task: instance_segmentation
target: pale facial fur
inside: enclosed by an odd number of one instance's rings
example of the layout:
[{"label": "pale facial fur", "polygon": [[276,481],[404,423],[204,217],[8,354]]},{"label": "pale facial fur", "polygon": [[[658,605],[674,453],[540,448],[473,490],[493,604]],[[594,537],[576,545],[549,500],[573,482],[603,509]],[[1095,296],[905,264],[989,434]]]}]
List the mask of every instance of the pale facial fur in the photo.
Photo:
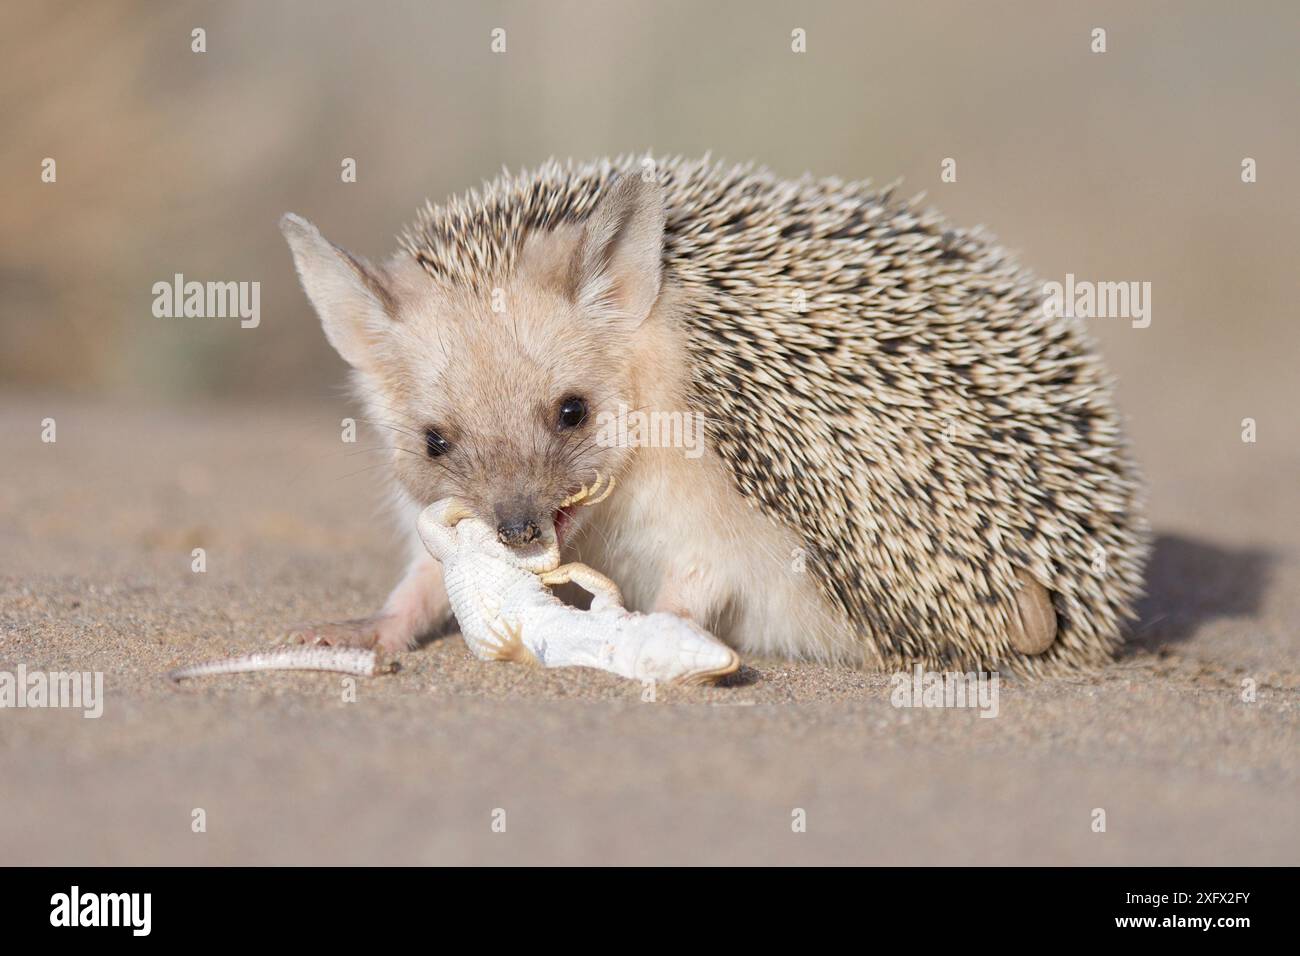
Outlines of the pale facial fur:
[{"label": "pale facial fur", "polygon": [[[689,361],[674,288],[660,279],[664,211],[657,186],[627,179],[605,196],[586,224],[566,226],[526,239],[514,268],[495,289],[472,290],[433,278],[412,257],[400,254],[380,269],[364,264],[328,243],[309,223],[287,216],[283,225],[307,293],[319,312],[328,339],[353,367],[369,415],[389,441],[405,526],[413,532],[412,565],[379,614],[344,630],[320,628],[316,639],[404,647],[448,614],[439,569],[413,535],[417,513],[436,499],[455,495],[488,523],[525,519],[556,528],[566,553],[608,574],[622,587],[630,609],[670,611],[688,616],[739,648],[761,652],[861,660],[861,645],[841,632],[809,575],[796,567],[797,536],[773,523],[739,494],[713,450],[689,458],[681,448],[608,448],[595,437],[598,418],[622,408],[682,413],[688,409]],[[559,510],[561,501],[598,475],[617,478],[617,490],[597,507]],[[584,400],[588,418],[576,428],[561,427],[559,409],[571,397]],[[430,428],[447,441],[446,453],[430,458],[425,439]]]},{"label": "pale facial fur", "polygon": [[[389,430],[396,478],[411,500],[422,507],[442,497],[457,496],[488,523],[519,517],[543,525],[554,520],[564,499],[600,476],[616,475],[623,469],[628,450],[604,445],[597,440],[596,421],[623,406],[635,407],[644,391],[636,373],[639,351],[658,336],[587,314],[526,259],[519,272],[504,283],[496,295],[507,311],[494,313],[488,300],[460,290],[440,288],[413,263],[401,265],[399,319],[373,346],[373,369],[362,373],[371,418]],[[560,417],[564,402],[577,399],[586,407],[586,420],[576,427],[563,427]],[[427,456],[426,430],[432,429],[447,442],[448,450],[434,459]],[[562,536],[585,512],[575,508],[562,521]]]}]

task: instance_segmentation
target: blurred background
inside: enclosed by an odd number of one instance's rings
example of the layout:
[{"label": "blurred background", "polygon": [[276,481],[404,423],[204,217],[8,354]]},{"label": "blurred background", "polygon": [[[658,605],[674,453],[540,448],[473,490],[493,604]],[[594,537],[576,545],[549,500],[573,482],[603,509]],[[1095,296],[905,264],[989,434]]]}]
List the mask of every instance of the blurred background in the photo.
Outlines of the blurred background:
[{"label": "blurred background", "polygon": [[[0,377],[9,385],[155,397],[289,395],[308,398],[340,380],[341,371],[298,288],[275,220],[288,209],[309,217],[335,241],[365,256],[380,257],[426,196],[436,202],[509,168],[643,150],[759,161],[779,173],[900,180],[962,225],[984,224],[1044,277],[1152,281],[1154,316],[1150,330],[1100,320],[1093,324],[1121,381],[1213,382],[1222,400],[1249,402],[1252,382],[1287,371],[1300,345],[1296,318],[1300,69],[1300,8],[1294,3],[772,3],[734,2],[354,3],[314,2],[6,3],[0,51],[5,73],[0,168],[7,184],[0,237]],[[235,322],[153,318],[151,285],[178,272],[197,280],[260,280],[262,326],[242,331]],[[1239,164],[1246,155],[1258,160],[1258,183],[1242,184]],[[1106,28],[1108,52],[1092,54],[1090,30]],[[958,182],[940,183],[940,162],[957,159]],[[57,184],[40,182],[44,157],[57,159]],[[206,29],[207,53],[191,53],[191,29]],[[807,53],[791,53],[791,30],[806,30]],[[344,157],[357,160],[357,182],[340,181]],[[506,53],[491,52],[490,33],[506,30]]]},{"label": "blurred background", "polygon": [[[1261,440],[1300,447],[1300,388],[1296,387],[1300,128],[1300,5],[1290,2],[1124,4],[774,2],[314,3],[5,3],[3,12],[0,170],[7,185],[0,236],[0,393],[176,402],[281,400],[309,404],[336,397],[345,375],[298,286],[276,219],[288,209],[313,219],[332,240],[368,258],[386,255],[418,206],[553,156],[582,159],[647,150],[762,162],[778,173],[898,180],[963,226],[984,225],[1044,278],[1151,282],[1151,328],[1111,318],[1090,323],[1120,384],[1120,398],[1157,493],[1240,448],[1241,419],[1257,418]],[[154,318],[152,285],[178,273],[189,279],[261,282],[261,326],[250,330],[231,320]],[[40,181],[43,158],[57,159],[57,183]],[[1241,182],[1243,157],[1257,161],[1258,182]],[[957,182],[939,180],[944,157],[957,160]],[[1091,52],[1093,28],[1106,29],[1107,53]],[[206,30],[206,53],[191,52],[192,30]],[[791,52],[793,29],[806,30],[806,53]],[[1262,514],[1252,533],[1272,534],[1276,517]],[[356,160],[357,182],[342,182],[343,159]],[[505,30],[505,53],[491,52],[494,29]]]}]

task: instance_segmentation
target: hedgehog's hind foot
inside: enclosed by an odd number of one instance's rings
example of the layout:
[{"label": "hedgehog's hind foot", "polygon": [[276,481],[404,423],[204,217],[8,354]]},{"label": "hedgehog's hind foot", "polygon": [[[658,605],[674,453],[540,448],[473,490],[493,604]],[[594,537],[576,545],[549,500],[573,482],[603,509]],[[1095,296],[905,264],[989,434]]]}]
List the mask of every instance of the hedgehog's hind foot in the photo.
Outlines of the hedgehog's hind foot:
[{"label": "hedgehog's hind foot", "polygon": [[1011,645],[1015,650],[1028,655],[1039,655],[1048,650],[1054,641],[1057,632],[1058,622],[1050,594],[1046,588],[1024,571],[1016,570],[1016,576],[1020,584],[1016,594],[1016,602],[1011,614],[1011,625],[1008,636]]}]

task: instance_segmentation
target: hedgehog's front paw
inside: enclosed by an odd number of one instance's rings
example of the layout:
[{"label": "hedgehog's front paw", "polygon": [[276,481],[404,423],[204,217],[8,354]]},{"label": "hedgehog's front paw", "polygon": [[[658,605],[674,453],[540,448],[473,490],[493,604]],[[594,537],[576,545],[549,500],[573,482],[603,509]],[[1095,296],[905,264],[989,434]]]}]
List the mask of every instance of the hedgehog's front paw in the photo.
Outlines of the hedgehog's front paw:
[{"label": "hedgehog's front paw", "polygon": [[377,616],[365,618],[337,622],[302,624],[291,627],[282,640],[287,643],[342,647],[374,648],[378,645],[385,650],[405,649],[406,641],[400,647],[391,645],[385,624],[389,622],[388,618]]}]

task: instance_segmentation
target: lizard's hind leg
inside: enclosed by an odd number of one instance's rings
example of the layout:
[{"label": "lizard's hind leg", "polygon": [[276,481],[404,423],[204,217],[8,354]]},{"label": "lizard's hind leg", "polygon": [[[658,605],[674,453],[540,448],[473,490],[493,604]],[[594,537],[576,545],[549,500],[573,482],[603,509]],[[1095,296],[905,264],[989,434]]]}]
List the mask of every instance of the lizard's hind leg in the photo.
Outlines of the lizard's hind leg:
[{"label": "lizard's hind leg", "polygon": [[569,563],[544,573],[540,576],[542,583],[551,586],[568,583],[573,583],[592,594],[591,610],[598,610],[608,607],[624,607],[620,589],[616,583],[604,575],[581,563]]}]

